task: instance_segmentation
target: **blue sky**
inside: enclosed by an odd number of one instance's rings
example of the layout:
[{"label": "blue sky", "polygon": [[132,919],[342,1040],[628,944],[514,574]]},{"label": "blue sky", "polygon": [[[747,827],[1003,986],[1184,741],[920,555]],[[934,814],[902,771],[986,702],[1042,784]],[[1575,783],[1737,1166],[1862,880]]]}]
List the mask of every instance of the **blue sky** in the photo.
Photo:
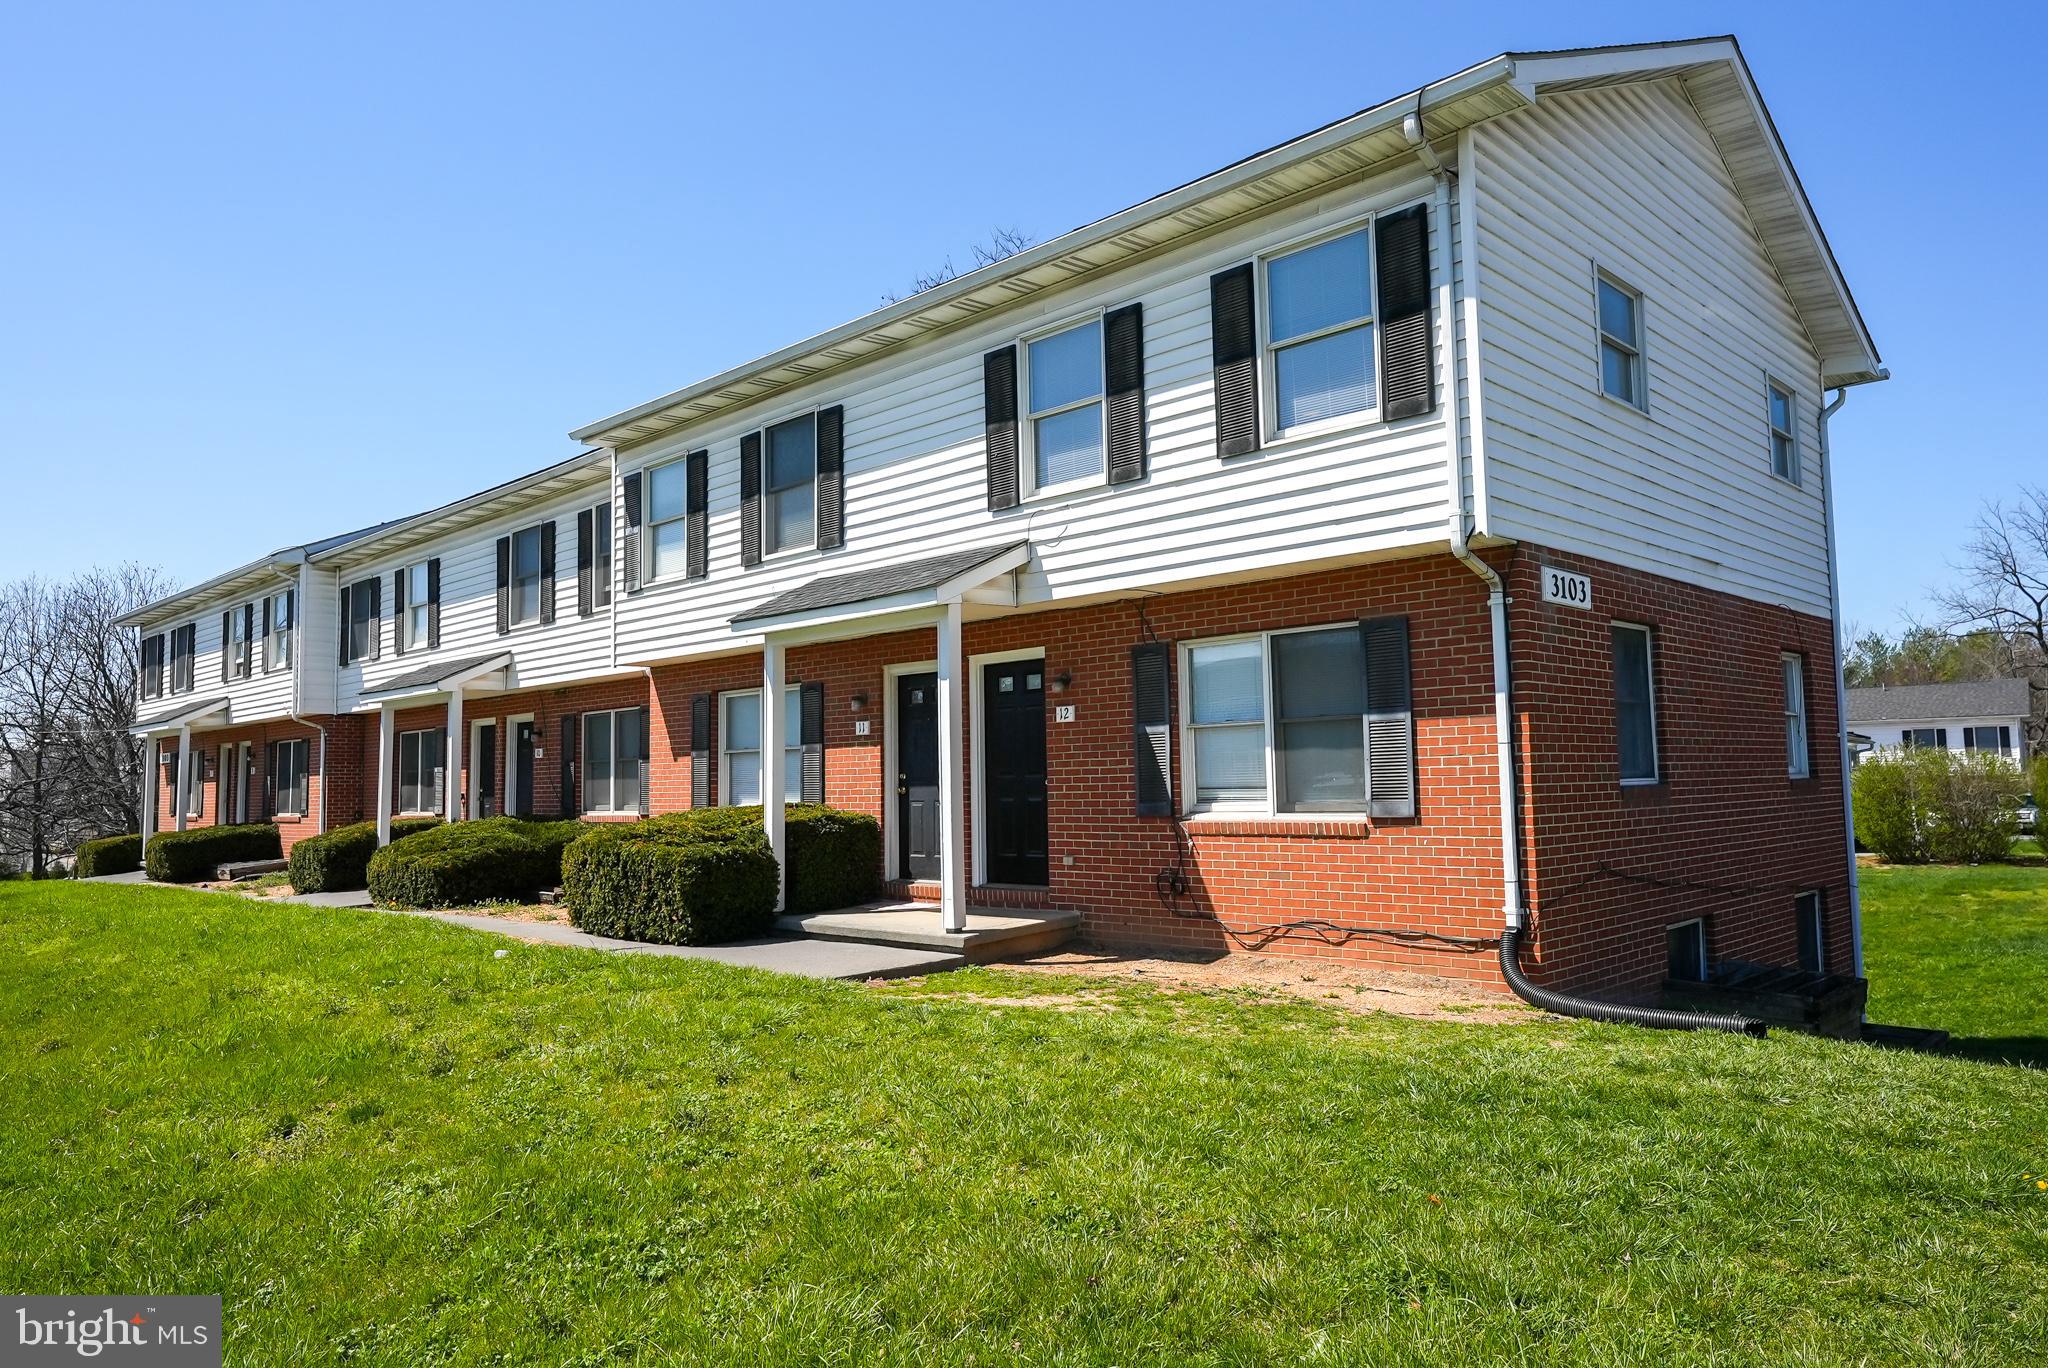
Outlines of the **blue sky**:
[{"label": "blue sky", "polygon": [[1308,4],[826,7],[641,5],[15,6],[0,59],[0,286],[1,578],[136,557],[191,582],[275,547],[423,508],[570,454],[567,430],[856,315],[1002,224],[1045,238],[1500,51],[1736,32],[1896,380],[1855,393],[1835,426],[1847,617],[1889,627],[1937,581],[1982,503],[2040,475],[2043,438],[2024,401],[2048,357],[2038,245],[2048,205],[2029,81],[2005,79],[2048,27],[2034,7],[1906,7],[1778,4],[1405,6]]}]

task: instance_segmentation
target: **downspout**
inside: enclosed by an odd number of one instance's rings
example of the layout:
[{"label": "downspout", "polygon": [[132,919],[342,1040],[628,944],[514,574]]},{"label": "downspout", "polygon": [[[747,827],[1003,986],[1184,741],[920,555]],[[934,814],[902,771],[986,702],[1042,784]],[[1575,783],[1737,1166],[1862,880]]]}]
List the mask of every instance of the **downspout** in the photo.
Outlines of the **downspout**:
[{"label": "downspout", "polygon": [[1865,977],[1860,898],[1849,752],[1843,633],[1834,513],[1832,463],[1829,438],[1831,417],[1847,402],[1847,386],[1836,388],[1835,397],[1820,410],[1818,423],[1825,533],[1828,555],[1830,609],[1836,691],[1838,743],[1848,875],[1847,883],[1855,976]]},{"label": "downspout", "polygon": [[[1437,310],[1440,354],[1444,358],[1443,407],[1445,413],[1447,490],[1452,508],[1446,524],[1450,553],[1486,585],[1491,635],[1504,927],[1499,949],[1502,976],[1517,995],[1536,1006],[1560,1015],[1664,1029],[1710,1029],[1760,1036],[1767,1030],[1762,1022],[1738,1016],[1617,1005],[1556,992],[1535,985],[1522,972],[1518,957],[1526,923],[1517,823],[1519,789],[1512,726],[1512,679],[1507,616],[1509,598],[1500,575],[1470,550],[1462,464],[1467,422],[1458,407],[1450,225],[1451,187],[1456,177],[1430,145],[1423,125],[1419,92],[1416,110],[1404,118],[1404,134],[1434,178],[1436,255],[1442,267]],[[1469,220],[1465,225],[1468,241],[1477,239]],[[1477,283],[1468,277],[1465,283],[1469,298]],[[1474,209],[1468,198],[1461,207],[1468,217]],[[1476,329],[1467,342],[1477,352]]]}]

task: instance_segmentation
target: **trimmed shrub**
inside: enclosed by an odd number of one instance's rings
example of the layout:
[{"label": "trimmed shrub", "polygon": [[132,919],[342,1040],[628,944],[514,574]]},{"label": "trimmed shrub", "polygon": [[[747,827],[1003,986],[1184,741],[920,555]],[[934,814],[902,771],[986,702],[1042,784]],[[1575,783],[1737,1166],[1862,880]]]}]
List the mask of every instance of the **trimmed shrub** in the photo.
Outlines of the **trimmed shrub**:
[{"label": "trimmed shrub", "polygon": [[161,882],[190,883],[212,878],[218,864],[233,862],[281,858],[281,842],[276,825],[266,823],[222,826],[163,832],[151,837],[145,850],[144,867],[149,878]]},{"label": "trimmed shrub", "polygon": [[541,890],[561,883],[563,852],[570,842],[590,828],[577,821],[545,821],[503,816],[468,822],[436,825],[379,849],[367,862],[366,885],[376,903],[412,907],[455,907],[493,901],[529,901]]},{"label": "trimmed shrub", "polygon": [[570,846],[564,861],[564,899],[575,925],[591,933],[624,939],[673,944],[707,944],[765,933],[773,923],[778,870],[761,827],[710,815],[717,809],[672,814],[629,825],[594,826]]},{"label": "trimmed shrub", "polygon": [[88,878],[136,871],[142,867],[142,839],[139,833],[98,838],[81,843],[75,852],[74,872],[77,878]]},{"label": "trimmed shrub", "polygon": [[800,914],[837,909],[873,900],[879,892],[882,844],[880,823],[871,816],[819,805],[790,806],[785,818],[788,841],[789,871],[785,902],[789,912]]},{"label": "trimmed shrub", "polygon": [[2012,803],[2024,790],[2025,781],[2017,765],[1989,753],[1959,753],[1933,747],[1873,753],[1858,764],[1852,779],[1857,841],[1891,863],[1979,863],[2007,858],[2018,822]]},{"label": "trimmed shrub", "polygon": [[[289,877],[295,892],[353,891],[366,888],[368,864],[377,849],[377,824],[373,821],[345,826],[327,833],[296,842],[289,853]],[[439,817],[393,819],[390,831],[394,842],[441,824]]]}]

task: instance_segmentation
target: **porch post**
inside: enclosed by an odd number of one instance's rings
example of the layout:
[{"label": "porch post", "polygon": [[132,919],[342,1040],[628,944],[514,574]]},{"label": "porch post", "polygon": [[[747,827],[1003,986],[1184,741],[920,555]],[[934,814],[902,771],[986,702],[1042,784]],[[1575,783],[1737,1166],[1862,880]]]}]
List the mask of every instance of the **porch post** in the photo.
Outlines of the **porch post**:
[{"label": "porch post", "polygon": [[941,929],[949,933],[966,931],[966,852],[965,847],[963,737],[964,664],[962,659],[963,603],[957,598],[946,603],[937,626],[937,668],[936,672],[939,752],[939,804],[941,816]]},{"label": "porch post", "polygon": [[388,845],[391,840],[393,766],[395,761],[395,716],[392,706],[387,703],[379,707],[379,753],[377,770],[376,817],[378,847]]},{"label": "porch post", "polygon": [[764,828],[779,871],[776,911],[783,911],[786,886],[785,784],[783,754],[787,737],[783,701],[785,670],[785,657],[783,644],[771,638],[763,642],[763,681],[760,712],[760,762]]},{"label": "porch post", "polygon": [[161,761],[161,747],[159,737],[145,737],[145,749],[141,775],[141,798],[139,830],[145,849],[156,828],[156,803],[159,787],[159,769]]},{"label": "porch post", "polygon": [[461,782],[463,751],[463,695],[461,685],[451,688],[447,710],[446,731],[446,758],[447,772],[444,778],[445,819],[451,823],[463,820],[463,786]]},{"label": "porch post", "polygon": [[178,779],[173,800],[175,824],[175,830],[182,832],[187,829],[190,794],[196,789],[191,772],[191,729],[189,724],[179,727],[179,752]]}]

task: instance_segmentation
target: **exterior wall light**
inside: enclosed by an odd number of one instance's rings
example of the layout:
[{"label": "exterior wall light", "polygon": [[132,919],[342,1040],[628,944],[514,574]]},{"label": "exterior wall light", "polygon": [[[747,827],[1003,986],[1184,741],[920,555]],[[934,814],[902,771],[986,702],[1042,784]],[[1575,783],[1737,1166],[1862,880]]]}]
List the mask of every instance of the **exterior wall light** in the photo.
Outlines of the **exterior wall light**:
[{"label": "exterior wall light", "polygon": [[1058,694],[1066,692],[1072,683],[1072,677],[1070,673],[1064,670],[1051,677],[1050,686],[1051,692]]}]

